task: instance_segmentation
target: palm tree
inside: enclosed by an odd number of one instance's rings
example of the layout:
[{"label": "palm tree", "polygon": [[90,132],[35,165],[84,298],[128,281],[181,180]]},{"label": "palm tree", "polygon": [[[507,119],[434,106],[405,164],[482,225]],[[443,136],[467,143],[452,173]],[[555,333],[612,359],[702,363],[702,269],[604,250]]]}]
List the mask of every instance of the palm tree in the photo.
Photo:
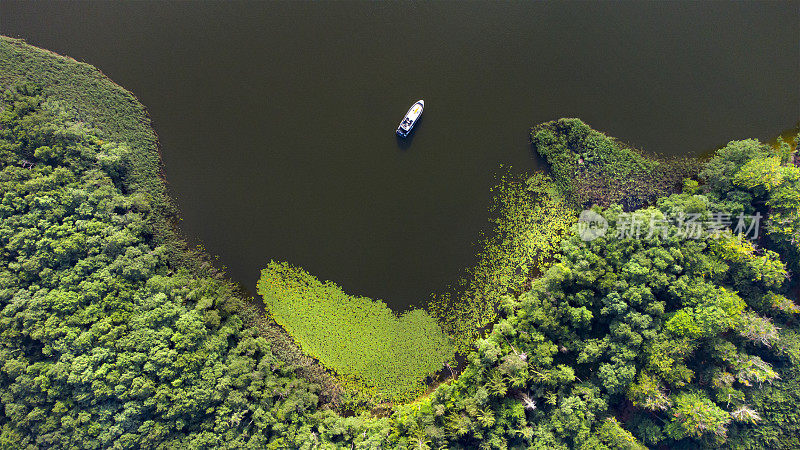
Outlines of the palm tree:
[{"label": "palm tree", "polygon": [[428,437],[428,435],[424,428],[419,425],[418,423],[414,423],[412,427],[411,432],[413,436],[413,448],[417,450],[430,450],[431,441]]}]

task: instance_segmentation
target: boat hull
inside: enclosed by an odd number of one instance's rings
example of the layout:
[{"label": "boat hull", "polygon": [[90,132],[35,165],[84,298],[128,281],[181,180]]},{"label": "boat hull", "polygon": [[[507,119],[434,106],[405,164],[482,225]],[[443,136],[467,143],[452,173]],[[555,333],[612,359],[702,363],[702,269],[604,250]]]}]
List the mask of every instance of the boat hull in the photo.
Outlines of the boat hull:
[{"label": "boat hull", "polygon": [[424,109],[424,100],[419,100],[412,105],[396,130],[396,134],[401,137],[406,137],[409,135],[420,118]]}]

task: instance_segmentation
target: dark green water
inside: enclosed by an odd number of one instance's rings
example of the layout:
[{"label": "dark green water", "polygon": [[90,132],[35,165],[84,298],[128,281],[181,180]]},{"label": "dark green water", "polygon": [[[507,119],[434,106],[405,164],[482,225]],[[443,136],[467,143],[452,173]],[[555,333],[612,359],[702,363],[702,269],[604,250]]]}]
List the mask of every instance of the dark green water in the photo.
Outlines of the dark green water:
[{"label": "dark green water", "polygon": [[[581,117],[596,128],[648,150],[671,154],[700,154],[735,138],[770,138],[800,120],[800,2],[733,3],[677,2],[597,3],[389,3],[345,2],[163,3],[159,2],[35,3],[0,1],[0,32],[92,64],[138,96],[149,109],[162,143],[168,181],[182,212],[184,230],[218,256],[236,280],[253,290],[260,270],[270,258],[299,264],[320,278],[338,281],[347,292],[381,298],[399,310],[454,281],[474,256],[474,243],[486,221],[493,175],[502,163],[518,170],[541,168],[527,142],[528,126],[563,116]],[[412,139],[401,145],[393,131],[409,106],[420,97],[426,101],[424,118]]]}]

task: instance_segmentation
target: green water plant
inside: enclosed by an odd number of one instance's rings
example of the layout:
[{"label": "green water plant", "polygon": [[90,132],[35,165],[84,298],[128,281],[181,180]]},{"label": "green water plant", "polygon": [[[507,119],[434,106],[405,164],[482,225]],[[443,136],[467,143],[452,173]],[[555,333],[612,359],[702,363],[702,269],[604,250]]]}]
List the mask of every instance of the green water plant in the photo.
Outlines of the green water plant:
[{"label": "green water plant", "polygon": [[566,202],[549,176],[537,172],[529,176],[507,173],[501,176],[499,182],[493,189],[494,195],[490,212],[491,229],[480,241],[480,251],[476,265],[468,269],[465,276],[450,289],[433,297],[428,306],[429,310],[455,340],[460,351],[467,352],[483,329],[495,321],[506,296],[521,293],[533,278],[549,267],[558,251],[561,239],[566,236],[577,219],[577,214]]},{"label": "green water plant", "polygon": [[271,317],[286,329],[304,351],[335,372],[352,387],[369,391],[381,399],[395,401],[412,398],[424,388],[423,378],[443,368],[443,364],[453,358],[454,350],[450,341],[433,318],[424,310],[412,309],[399,316],[381,301],[346,294],[339,286],[332,282],[322,282],[305,271],[287,264],[273,261],[262,271],[258,286],[258,290]]}]

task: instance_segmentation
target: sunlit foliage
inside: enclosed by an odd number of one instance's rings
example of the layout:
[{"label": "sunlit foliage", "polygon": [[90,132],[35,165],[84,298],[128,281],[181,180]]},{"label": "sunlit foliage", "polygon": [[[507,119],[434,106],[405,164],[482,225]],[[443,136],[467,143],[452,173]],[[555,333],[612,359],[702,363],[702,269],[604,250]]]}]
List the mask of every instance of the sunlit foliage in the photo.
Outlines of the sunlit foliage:
[{"label": "sunlit foliage", "polygon": [[434,298],[429,305],[429,310],[440,322],[449,335],[453,336],[461,352],[468,351],[482,329],[496,320],[505,298],[510,295],[517,295],[527,287],[532,279],[549,267],[558,251],[560,241],[568,232],[577,219],[577,213],[566,204],[549,177],[538,172],[528,177],[505,174],[493,190],[494,196],[490,214],[492,229],[479,245],[481,249],[476,266],[469,269],[467,274],[458,285]]},{"label": "sunlit foliage", "polygon": [[757,212],[766,218],[766,232],[761,241],[770,249],[787,252],[789,262],[795,271],[800,271],[800,167],[793,164],[794,148],[787,142],[780,139],[776,148],[752,139],[741,141],[734,141],[716,152],[706,165],[701,175],[706,184],[709,196],[720,200],[739,201],[746,205],[748,212]]}]

